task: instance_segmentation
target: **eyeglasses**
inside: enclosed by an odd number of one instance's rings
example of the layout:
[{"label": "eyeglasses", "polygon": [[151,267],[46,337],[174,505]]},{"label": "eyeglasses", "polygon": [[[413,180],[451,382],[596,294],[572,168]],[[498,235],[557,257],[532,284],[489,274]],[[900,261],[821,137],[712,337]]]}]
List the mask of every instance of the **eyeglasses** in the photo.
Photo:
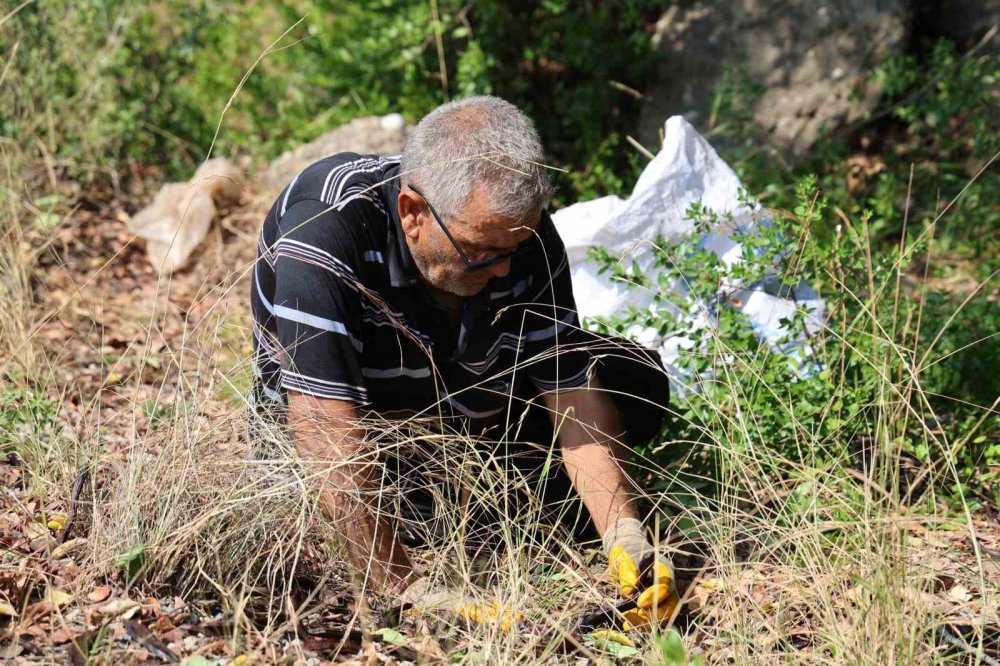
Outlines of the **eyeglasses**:
[{"label": "eyeglasses", "polygon": [[495,256],[488,259],[477,261],[471,261],[456,241],[442,220],[425,195],[412,184],[407,184],[408,187],[422,197],[433,217],[445,234],[466,266],[466,272],[489,267],[500,263],[510,258],[520,247],[507,253]]}]

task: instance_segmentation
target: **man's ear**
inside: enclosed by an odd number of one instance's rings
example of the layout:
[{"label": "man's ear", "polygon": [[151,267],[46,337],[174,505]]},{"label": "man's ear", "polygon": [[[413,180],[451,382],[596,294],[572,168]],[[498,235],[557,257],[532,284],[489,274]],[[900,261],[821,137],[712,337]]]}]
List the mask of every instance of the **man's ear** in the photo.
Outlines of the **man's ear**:
[{"label": "man's ear", "polygon": [[418,194],[408,189],[401,189],[397,198],[397,207],[403,232],[410,240],[415,241],[419,237],[420,231],[426,219],[424,212],[424,201]]}]

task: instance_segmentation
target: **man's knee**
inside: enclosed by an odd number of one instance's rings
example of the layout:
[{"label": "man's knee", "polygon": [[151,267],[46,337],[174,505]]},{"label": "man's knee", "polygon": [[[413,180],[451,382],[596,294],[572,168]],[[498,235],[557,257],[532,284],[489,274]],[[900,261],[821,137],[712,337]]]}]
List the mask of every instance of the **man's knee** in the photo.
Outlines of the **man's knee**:
[{"label": "man's knee", "polygon": [[666,423],[669,406],[669,381],[664,365],[656,352],[625,338],[604,336],[591,333],[588,347],[593,358],[594,372],[603,390],[607,392],[617,407],[621,424],[625,430],[625,441],[630,446],[646,444],[660,433]]}]

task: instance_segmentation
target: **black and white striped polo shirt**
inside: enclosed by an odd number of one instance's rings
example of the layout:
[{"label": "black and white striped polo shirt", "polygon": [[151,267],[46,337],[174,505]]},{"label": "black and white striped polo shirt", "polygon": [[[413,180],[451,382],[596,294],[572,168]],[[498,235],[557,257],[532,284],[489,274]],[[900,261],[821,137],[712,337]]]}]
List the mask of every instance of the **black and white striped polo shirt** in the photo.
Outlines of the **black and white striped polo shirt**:
[{"label": "black and white striped polo shirt", "polygon": [[472,431],[504,416],[511,397],[529,382],[540,391],[568,390],[587,384],[587,353],[572,348],[579,343],[579,322],[572,291],[565,249],[547,213],[543,214],[535,237],[522,245],[511,261],[509,275],[493,279],[481,293],[464,301],[459,323],[454,321],[435,305],[423,283],[402,234],[397,206],[399,159],[344,153],[325,158],[302,171],[279,196],[267,215],[260,236],[251,289],[255,384],[253,397],[259,410],[283,415],[286,390],[355,403],[362,414],[373,412],[384,418],[420,416],[462,420]]}]

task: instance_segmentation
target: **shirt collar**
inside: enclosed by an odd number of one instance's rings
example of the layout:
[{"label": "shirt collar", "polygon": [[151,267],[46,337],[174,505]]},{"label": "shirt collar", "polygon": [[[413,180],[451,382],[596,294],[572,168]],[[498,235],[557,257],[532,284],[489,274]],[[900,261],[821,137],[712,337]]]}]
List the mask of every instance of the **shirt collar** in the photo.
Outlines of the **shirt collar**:
[{"label": "shirt collar", "polygon": [[419,284],[419,272],[414,262],[401,227],[397,202],[400,189],[399,170],[399,165],[397,161],[383,172],[383,184],[381,188],[383,198],[386,208],[389,212],[386,247],[387,251],[387,264],[389,272],[390,284],[394,287],[409,287]]}]

